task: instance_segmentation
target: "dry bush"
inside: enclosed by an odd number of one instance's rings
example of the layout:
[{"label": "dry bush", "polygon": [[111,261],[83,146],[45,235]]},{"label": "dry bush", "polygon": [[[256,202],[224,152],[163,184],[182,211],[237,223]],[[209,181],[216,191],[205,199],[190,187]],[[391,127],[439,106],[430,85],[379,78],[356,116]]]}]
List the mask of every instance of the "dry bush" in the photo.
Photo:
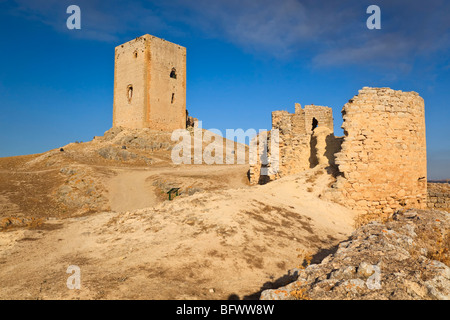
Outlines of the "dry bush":
[{"label": "dry bush", "polygon": [[303,282],[299,281],[297,281],[294,286],[294,288],[293,290],[289,292],[289,295],[296,300],[311,300],[307,293],[307,288],[304,287],[305,284]]},{"label": "dry bush", "polygon": [[3,218],[0,222],[0,231],[5,231],[14,228],[23,227],[29,229],[35,229],[41,227],[44,223],[44,219],[42,218],[33,218],[35,217],[28,218],[6,217],[7,218]]},{"label": "dry bush", "polygon": [[299,300],[311,300],[311,298],[307,295],[306,290],[305,288],[300,288],[295,290],[294,290],[290,292],[290,294],[294,299]]},{"label": "dry bush", "polygon": [[427,252],[427,258],[439,261],[445,264],[450,267],[450,229],[447,228],[443,230],[435,226],[433,228],[429,228],[423,229],[417,232],[417,240],[420,246],[426,248]]},{"label": "dry bush", "polygon": [[313,257],[311,252],[303,249],[297,249],[296,251],[300,253],[296,256],[301,260],[300,266],[299,264],[298,269],[304,269],[309,266],[311,262]]},{"label": "dry bush", "polygon": [[392,216],[391,214],[382,214],[376,213],[378,214],[372,213],[367,213],[365,214],[359,214],[355,217],[354,224],[354,225],[356,229],[361,227],[371,222],[375,221],[379,222],[383,224],[389,222]]}]

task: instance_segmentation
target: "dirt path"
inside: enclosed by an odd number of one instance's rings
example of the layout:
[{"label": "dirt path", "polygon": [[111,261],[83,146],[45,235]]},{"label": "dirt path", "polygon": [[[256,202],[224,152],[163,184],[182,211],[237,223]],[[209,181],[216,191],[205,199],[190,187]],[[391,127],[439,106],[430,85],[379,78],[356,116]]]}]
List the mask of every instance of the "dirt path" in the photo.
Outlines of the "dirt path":
[{"label": "dirt path", "polygon": [[104,179],[103,183],[108,191],[108,195],[111,211],[117,212],[130,211],[143,208],[152,207],[160,203],[161,199],[155,194],[162,191],[152,184],[159,179],[165,181],[175,183],[178,187],[194,186],[206,190],[220,190],[247,186],[246,173],[247,165],[237,166],[202,166],[188,166],[135,168],[131,167],[125,168],[109,168],[116,174],[109,178]]},{"label": "dirt path", "polygon": [[155,187],[145,180],[154,173],[145,170],[115,169],[116,175],[109,180],[106,184],[108,190],[108,194],[111,210],[115,212],[130,211],[148,207],[152,207],[158,203],[155,193]]}]

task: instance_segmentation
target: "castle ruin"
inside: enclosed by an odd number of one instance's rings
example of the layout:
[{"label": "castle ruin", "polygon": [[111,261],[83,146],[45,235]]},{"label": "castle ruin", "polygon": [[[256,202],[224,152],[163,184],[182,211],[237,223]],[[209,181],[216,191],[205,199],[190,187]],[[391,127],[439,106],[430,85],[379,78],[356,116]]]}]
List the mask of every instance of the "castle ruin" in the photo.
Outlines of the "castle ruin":
[{"label": "castle ruin", "polygon": [[[327,196],[361,213],[389,214],[400,208],[427,208],[427,185],[424,101],[416,92],[405,92],[384,88],[373,88],[365,87],[342,108],[344,137],[334,136],[332,109],[324,106],[307,105],[303,108],[295,103],[295,112],[279,111],[272,112],[272,129],[277,129],[276,171],[269,163],[262,163],[262,153],[269,155],[275,152],[270,144],[272,130],[265,136],[264,148],[260,148],[256,163],[251,164],[249,175],[251,184],[261,184],[288,175],[295,174],[319,166],[330,169],[337,181],[327,192]],[[197,119],[188,116],[186,108],[186,48],[147,34],[115,48],[113,127],[144,128],[165,131],[194,127]],[[253,139],[251,143],[261,144],[260,139]]]},{"label": "castle ruin", "polygon": [[187,115],[186,110],[186,48],[159,38],[147,34],[115,47],[114,92],[113,115],[113,127],[140,128],[148,128],[156,130],[167,131],[186,128]]},{"label": "castle ruin", "polygon": [[[373,88],[365,87],[342,108],[344,137],[335,137],[333,131],[331,108],[306,105],[304,110],[296,103],[295,113],[291,114],[286,111],[276,111],[272,113],[272,129],[279,129],[279,160],[277,172],[272,171],[267,175],[261,175],[261,168],[266,165],[259,161],[250,167],[250,180],[251,184],[264,183],[288,175],[298,173],[320,165],[330,169],[338,178],[327,194],[332,199],[361,213],[388,214],[402,208],[427,208],[427,181],[424,100],[415,92],[405,92],[384,88]],[[268,142],[266,153],[271,154],[271,146]]]}]

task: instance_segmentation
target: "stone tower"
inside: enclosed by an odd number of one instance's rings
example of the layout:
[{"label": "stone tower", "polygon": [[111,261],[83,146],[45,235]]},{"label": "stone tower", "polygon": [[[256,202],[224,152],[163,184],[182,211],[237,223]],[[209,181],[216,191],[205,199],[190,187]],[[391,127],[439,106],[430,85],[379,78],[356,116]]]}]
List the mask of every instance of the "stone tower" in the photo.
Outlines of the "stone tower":
[{"label": "stone tower", "polygon": [[165,131],[186,128],[186,48],[153,36],[146,34],[115,48],[114,91],[113,114],[113,127],[123,126],[129,128],[147,128]]}]

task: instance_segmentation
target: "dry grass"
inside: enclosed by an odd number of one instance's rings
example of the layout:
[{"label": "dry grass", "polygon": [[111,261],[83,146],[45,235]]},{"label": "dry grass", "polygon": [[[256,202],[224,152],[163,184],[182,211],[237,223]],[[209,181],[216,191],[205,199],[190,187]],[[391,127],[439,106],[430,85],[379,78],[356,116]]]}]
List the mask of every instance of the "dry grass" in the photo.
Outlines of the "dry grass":
[{"label": "dry grass", "polygon": [[427,252],[427,258],[439,261],[445,264],[450,267],[450,229],[447,228],[443,230],[435,226],[432,228],[428,228],[421,230],[417,232],[417,240],[420,246],[426,248]]},{"label": "dry grass", "polygon": [[354,225],[356,229],[361,227],[371,222],[375,221],[379,222],[383,224],[388,222],[392,218],[392,214],[382,214],[369,213],[365,214],[360,214],[355,217]]}]

